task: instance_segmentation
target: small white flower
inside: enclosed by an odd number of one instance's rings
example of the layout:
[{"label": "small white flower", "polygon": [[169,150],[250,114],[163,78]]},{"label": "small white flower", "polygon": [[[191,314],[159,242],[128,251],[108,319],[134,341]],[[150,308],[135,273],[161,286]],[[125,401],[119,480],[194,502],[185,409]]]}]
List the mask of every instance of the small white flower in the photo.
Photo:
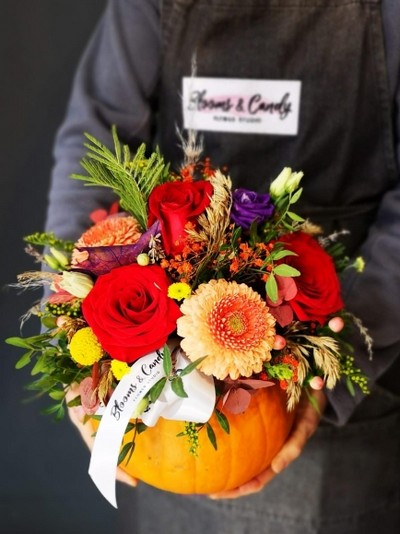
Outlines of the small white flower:
[{"label": "small white flower", "polygon": [[60,265],[54,256],[53,256],[49,254],[45,254],[43,257],[44,260],[47,265],[52,269],[56,271],[59,271],[60,269]]},{"label": "small white flower", "polygon": [[79,298],[85,298],[93,287],[94,283],[90,276],[83,273],[71,271],[64,271],[62,274],[62,278],[59,284],[60,287],[69,293]]},{"label": "small white flower", "polygon": [[303,176],[303,172],[292,172],[292,169],[286,166],[272,183],[271,183],[269,192],[272,198],[275,199],[285,194],[293,193],[299,186],[300,181]]},{"label": "small white flower", "polygon": [[53,255],[62,269],[66,268],[69,262],[69,259],[67,255],[61,251],[53,247],[50,247],[50,251],[52,255],[52,257]]}]

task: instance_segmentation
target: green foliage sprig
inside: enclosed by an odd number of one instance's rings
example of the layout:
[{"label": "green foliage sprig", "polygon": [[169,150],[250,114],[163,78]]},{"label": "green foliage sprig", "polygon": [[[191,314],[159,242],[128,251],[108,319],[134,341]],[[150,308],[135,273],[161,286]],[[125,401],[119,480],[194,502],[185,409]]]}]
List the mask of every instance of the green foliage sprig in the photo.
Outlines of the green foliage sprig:
[{"label": "green foliage sprig", "polygon": [[65,335],[61,334],[56,337],[51,334],[47,333],[25,338],[17,337],[11,337],[5,340],[8,344],[25,349],[23,356],[17,361],[15,368],[20,369],[32,363],[32,360],[36,360],[31,370],[31,375],[34,376],[40,375],[41,376],[26,386],[26,390],[37,392],[37,396],[41,396],[46,394],[55,402],[47,408],[42,411],[46,414],[54,414],[56,420],[62,419],[65,414],[66,392],[64,385],[78,381],[91,374],[91,369],[83,367],[78,368],[71,358],[70,354],[67,347],[67,339]]},{"label": "green foliage sprig", "polygon": [[120,199],[121,207],[136,218],[143,230],[147,228],[148,198],[154,187],[169,180],[169,166],[164,160],[158,149],[147,158],[145,143],[140,146],[132,158],[128,145],[121,145],[115,127],[112,127],[112,133],[115,154],[98,140],[89,134],[84,134],[90,142],[84,145],[89,151],[86,157],[81,160],[82,167],[87,171],[88,175],[74,174],[70,177],[86,182],[86,185],[91,185],[107,187],[113,190]]},{"label": "green foliage sprig", "polygon": [[352,396],[355,396],[355,390],[354,386],[358,386],[363,394],[366,395],[370,393],[370,391],[368,383],[368,379],[359,367],[355,365],[355,359],[353,355],[349,354],[343,354],[341,357],[341,373],[345,380],[346,385],[348,390]]},{"label": "green foliage sprig", "polygon": [[129,422],[125,430],[125,434],[128,434],[129,432],[133,432],[132,439],[123,446],[119,454],[118,461],[118,465],[125,461],[125,465],[128,465],[129,462],[135,449],[136,439],[137,435],[143,432],[147,429],[147,426],[136,418],[135,422]]},{"label": "green foliage sprig", "polygon": [[65,252],[72,252],[74,246],[74,242],[57,238],[53,232],[37,232],[24,237],[24,241],[32,245],[39,246],[47,247],[51,247]]},{"label": "green foliage sprig", "polygon": [[267,243],[277,238],[282,230],[291,232],[295,230],[306,221],[296,213],[291,211],[291,207],[298,202],[303,192],[303,188],[299,188],[294,191],[273,199],[274,201],[276,212],[280,215],[275,220],[275,224],[271,226],[268,222],[261,228],[260,235],[258,235],[254,232],[250,241],[250,245],[255,240],[259,241],[261,234],[263,242]]}]

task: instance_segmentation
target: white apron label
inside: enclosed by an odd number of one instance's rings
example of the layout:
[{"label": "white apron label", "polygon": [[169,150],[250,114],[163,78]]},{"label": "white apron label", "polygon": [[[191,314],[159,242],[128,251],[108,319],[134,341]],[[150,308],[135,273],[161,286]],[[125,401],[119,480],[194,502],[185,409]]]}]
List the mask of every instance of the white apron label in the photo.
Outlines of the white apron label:
[{"label": "white apron label", "polygon": [[183,108],[184,128],[195,130],[280,135],[296,135],[298,131],[301,87],[301,81],[295,80],[255,80],[233,79],[190,77],[183,77]]}]

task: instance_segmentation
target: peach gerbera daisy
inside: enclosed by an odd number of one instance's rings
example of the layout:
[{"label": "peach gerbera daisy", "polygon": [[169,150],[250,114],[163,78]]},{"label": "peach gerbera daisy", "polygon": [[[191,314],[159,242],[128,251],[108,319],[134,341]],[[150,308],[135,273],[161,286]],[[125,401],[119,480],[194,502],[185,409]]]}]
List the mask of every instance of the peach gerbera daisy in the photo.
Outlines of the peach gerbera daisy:
[{"label": "peach gerbera daisy", "polygon": [[111,246],[135,244],[141,236],[139,225],[136,219],[132,216],[127,216],[115,215],[99,221],[86,231],[82,235],[75,244],[75,248],[72,255],[72,264],[75,265],[87,259],[88,255],[87,251],[78,251],[77,248],[86,247]]},{"label": "peach gerbera daisy", "polygon": [[194,295],[184,301],[181,307],[182,316],[177,320],[178,334],[182,338],[181,347],[192,361],[201,357],[208,356],[197,367],[207,375],[212,375],[221,380],[227,378],[236,379],[241,376],[248,377],[255,373],[261,372],[263,362],[270,359],[275,336],[275,320],[261,296],[246,285],[219,279],[200,285]]}]

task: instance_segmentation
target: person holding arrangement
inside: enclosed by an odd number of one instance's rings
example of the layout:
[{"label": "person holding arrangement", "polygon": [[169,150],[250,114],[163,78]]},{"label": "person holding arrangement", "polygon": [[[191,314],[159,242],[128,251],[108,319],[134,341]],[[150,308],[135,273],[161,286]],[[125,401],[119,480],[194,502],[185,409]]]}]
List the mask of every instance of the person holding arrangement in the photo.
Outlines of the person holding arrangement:
[{"label": "person holding arrangement", "polygon": [[[204,154],[219,166],[227,165],[233,183],[264,193],[284,165],[304,172],[304,191],[299,212],[322,226],[325,234],[349,230],[345,238],[349,256],[362,255],[367,265],[361,277],[349,273],[343,281],[343,295],[347,308],[364,323],[374,341],[372,360],[361,338],[352,338],[357,363],[370,379],[371,395],[349,397],[344,385],[316,395],[323,417],[303,402],[292,435],[267,472],[245,486],[221,495],[184,497],[160,492],[138,483],[134,508],[127,507],[124,532],[231,532],[239,534],[253,530],[268,533],[309,534],[319,532],[363,533],[379,527],[385,533],[397,532],[400,526],[400,386],[400,305],[397,293],[400,288],[400,194],[399,175],[400,147],[400,4],[395,0],[115,0],[110,0],[78,66],[65,119],[58,132],[55,144],[55,162],[49,196],[47,228],[63,239],[76,239],[88,225],[89,212],[114,200],[104,189],[86,188],[68,176],[80,172],[79,161],[85,154],[83,132],[87,132],[111,147],[111,126],[116,124],[120,139],[134,149],[143,141],[150,147],[158,145],[168,161],[178,168],[182,155],[178,130],[197,129],[204,137]],[[71,412],[84,437],[86,430]],[[193,76],[193,57],[197,68]]]}]

